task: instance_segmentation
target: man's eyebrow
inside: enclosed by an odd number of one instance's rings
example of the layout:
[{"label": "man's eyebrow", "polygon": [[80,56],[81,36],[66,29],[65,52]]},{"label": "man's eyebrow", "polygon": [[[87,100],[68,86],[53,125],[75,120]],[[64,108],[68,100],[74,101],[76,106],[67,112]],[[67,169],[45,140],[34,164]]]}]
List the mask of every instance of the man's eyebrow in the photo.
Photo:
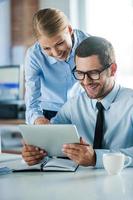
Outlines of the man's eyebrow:
[{"label": "man's eyebrow", "polygon": [[101,71],[102,69],[103,68],[99,69],[95,69],[86,71],[82,71],[78,69],[76,69],[76,71],[83,72],[90,72],[97,71]]}]

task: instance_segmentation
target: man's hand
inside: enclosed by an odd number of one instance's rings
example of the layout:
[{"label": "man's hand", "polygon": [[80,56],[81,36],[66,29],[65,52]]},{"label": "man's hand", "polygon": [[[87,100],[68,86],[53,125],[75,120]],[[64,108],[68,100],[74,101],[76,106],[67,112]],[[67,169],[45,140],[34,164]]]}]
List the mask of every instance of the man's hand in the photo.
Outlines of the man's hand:
[{"label": "man's hand", "polygon": [[40,117],[36,119],[34,123],[35,125],[48,124],[50,123],[48,119],[43,117]]},{"label": "man's hand", "polygon": [[38,164],[47,154],[46,151],[34,146],[29,145],[25,144],[23,147],[22,152],[22,156],[26,163],[31,166],[32,165]]},{"label": "man's hand", "polygon": [[81,137],[79,144],[65,144],[63,145],[63,149],[62,149],[64,154],[72,160],[76,162],[77,164],[85,166],[95,166],[96,162],[96,157],[95,152],[91,145],[87,144]]}]

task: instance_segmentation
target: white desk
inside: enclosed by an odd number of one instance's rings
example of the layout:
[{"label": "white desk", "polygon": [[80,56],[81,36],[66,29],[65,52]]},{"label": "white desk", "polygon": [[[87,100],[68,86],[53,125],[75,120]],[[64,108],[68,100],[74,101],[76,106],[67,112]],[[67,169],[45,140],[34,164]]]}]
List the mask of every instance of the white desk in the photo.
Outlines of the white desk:
[{"label": "white desk", "polygon": [[[106,173],[102,168],[101,170],[81,167],[74,173],[68,172],[46,172],[42,172],[14,173],[0,176],[0,199],[3,200],[62,200],[119,200],[133,200],[133,168],[129,168],[124,170],[121,175],[115,176],[110,176],[106,175]],[[10,166],[15,166],[16,162],[15,160]]]}]

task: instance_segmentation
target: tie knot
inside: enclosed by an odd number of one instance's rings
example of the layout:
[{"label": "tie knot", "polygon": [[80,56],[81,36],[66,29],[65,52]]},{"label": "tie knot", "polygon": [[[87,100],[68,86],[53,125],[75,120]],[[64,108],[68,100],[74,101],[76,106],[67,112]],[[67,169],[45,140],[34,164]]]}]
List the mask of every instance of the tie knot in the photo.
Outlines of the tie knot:
[{"label": "tie knot", "polygon": [[97,109],[100,111],[102,111],[104,108],[101,102],[97,102],[96,105]]}]

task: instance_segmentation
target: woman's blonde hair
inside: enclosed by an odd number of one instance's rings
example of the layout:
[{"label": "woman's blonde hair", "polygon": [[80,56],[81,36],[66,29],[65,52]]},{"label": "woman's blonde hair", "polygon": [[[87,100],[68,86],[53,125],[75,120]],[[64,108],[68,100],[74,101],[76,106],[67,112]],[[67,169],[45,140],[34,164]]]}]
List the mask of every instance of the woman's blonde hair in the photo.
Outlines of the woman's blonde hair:
[{"label": "woman's blonde hair", "polygon": [[36,38],[40,37],[39,36],[44,34],[45,35],[49,37],[51,37],[55,35],[66,28],[69,24],[69,22],[65,14],[61,11],[57,9],[51,8],[46,8],[48,9],[43,9],[38,11],[33,17],[33,32]]}]

